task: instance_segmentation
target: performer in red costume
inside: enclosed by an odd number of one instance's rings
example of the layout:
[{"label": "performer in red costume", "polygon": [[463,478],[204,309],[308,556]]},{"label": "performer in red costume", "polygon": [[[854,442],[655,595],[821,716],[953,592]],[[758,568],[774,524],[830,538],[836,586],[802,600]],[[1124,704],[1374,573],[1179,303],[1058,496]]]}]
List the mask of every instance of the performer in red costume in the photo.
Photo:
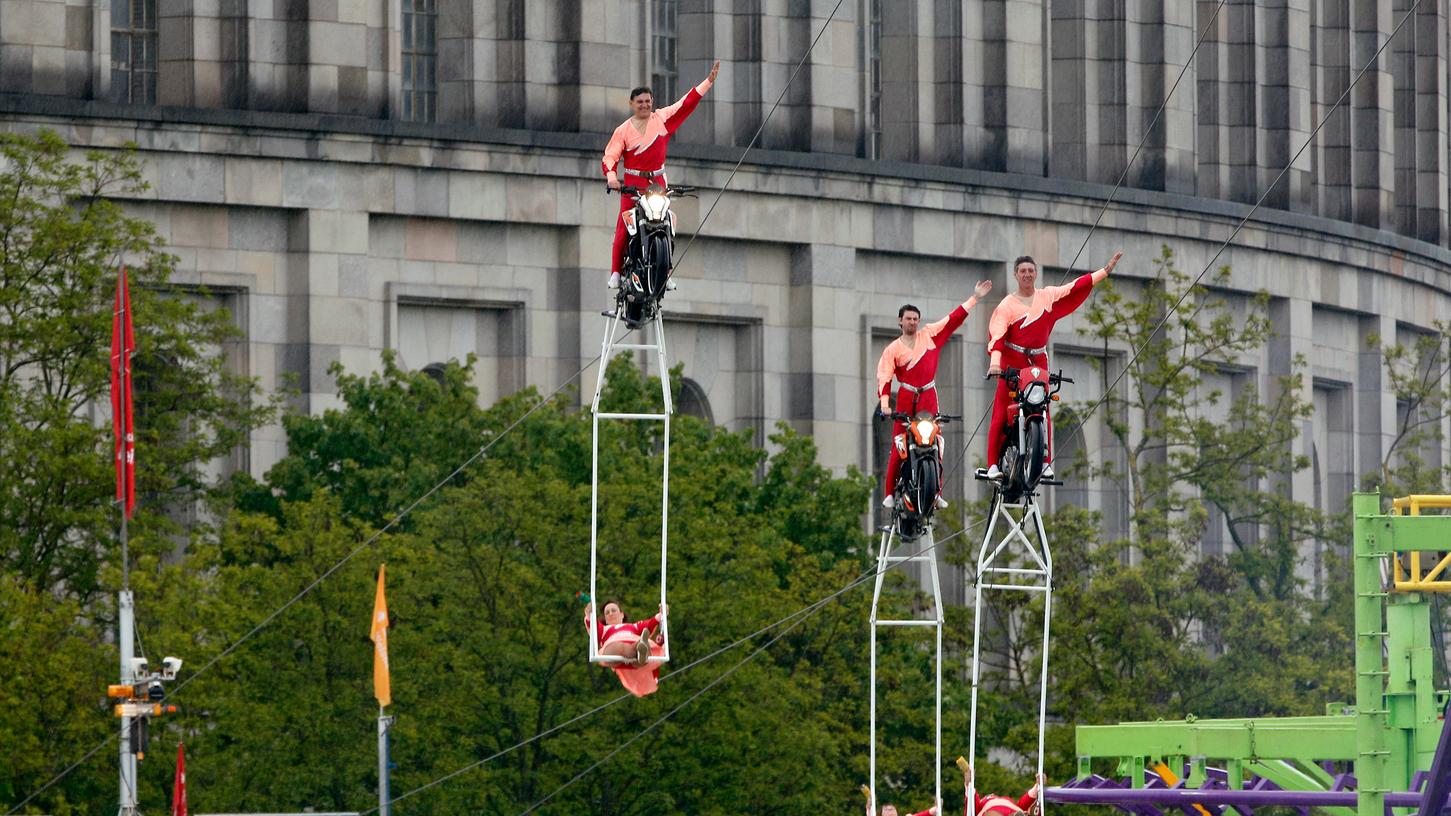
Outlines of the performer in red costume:
[{"label": "performer in red costume", "polygon": [[[985,280],[978,283],[972,295],[945,317],[919,330],[920,312],[915,306],[905,305],[899,309],[899,326],[903,334],[884,349],[877,368],[877,388],[882,414],[890,411],[890,387],[894,376],[900,385],[897,394],[896,413],[937,412],[938,406],[935,379],[941,348],[967,317],[971,308],[992,289],[992,282]],[[893,439],[887,452],[888,464],[884,487],[883,507],[892,508],[894,487],[901,457],[896,454],[896,439],[906,433],[906,426],[902,420],[895,420],[893,428]],[[939,506],[946,506],[940,495],[937,499]]]},{"label": "performer in red costume", "polygon": [[[1004,797],[992,794],[974,794],[971,809],[967,800],[968,793],[971,789],[972,771],[968,765],[964,770],[964,786],[965,790],[964,809],[964,816],[1015,816],[1026,813],[1040,814],[1039,797],[1042,785],[1041,776],[1036,784],[1015,801]],[[959,759],[959,765],[964,765],[963,761]]]},{"label": "performer in red costume", "polygon": [[[863,785],[862,790],[866,797],[866,816],[878,816],[873,806],[874,797],[870,786]],[[899,816],[898,810],[893,803],[882,803],[879,816]],[[928,809],[912,814],[912,816],[938,816],[940,809],[935,806]]]},{"label": "performer in red costume", "polygon": [[662,604],[657,615],[641,621],[627,622],[618,601],[606,601],[602,609],[603,622],[592,621],[592,604],[587,605],[584,612],[585,625],[596,639],[599,654],[624,658],[626,662],[610,664],[624,687],[636,696],[644,696],[656,691],[659,675],[659,668],[648,663],[648,657],[663,655],[661,620],[666,613],[666,607]]},{"label": "performer in red costume", "polygon": [[[1048,367],[1047,346],[1052,329],[1056,322],[1070,314],[1087,299],[1094,285],[1106,278],[1124,254],[1119,250],[1103,268],[1081,276],[1066,286],[1034,288],[1039,269],[1031,256],[1021,256],[1014,263],[1014,276],[1019,287],[1016,292],[1006,295],[994,310],[989,322],[988,350],[990,357],[989,376],[998,375],[1005,368]],[[1010,401],[1008,383],[999,377],[987,439],[987,477],[996,480],[1002,476],[998,463],[1001,453],[1003,430]],[[1043,478],[1053,479],[1051,418],[1048,427],[1047,452]]]},{"label": "performer in red costume", "polygon": [[[615,129],[604,151],[602,167],[609,189],[619,190],[622,184],[642,189],[651,185],[666,186],[665,163],[668,141],[695,109],[718,75],[720,63],[716,61],[706,79],[691,89],[676,103],[660,110],[654,110],[653,93],[649,87],[638,87],[630,92],[630,105],[633,115]],[[609,288],[616,288],[619,282],[621,265],[626,244],[626,231],[623,218],[617,216],[613,244]],[[635,206],[635,196],[623,192],[620,197],[620,214],[624,214]],[[617,167],[623,158],[623,180],[617,172]]]}]

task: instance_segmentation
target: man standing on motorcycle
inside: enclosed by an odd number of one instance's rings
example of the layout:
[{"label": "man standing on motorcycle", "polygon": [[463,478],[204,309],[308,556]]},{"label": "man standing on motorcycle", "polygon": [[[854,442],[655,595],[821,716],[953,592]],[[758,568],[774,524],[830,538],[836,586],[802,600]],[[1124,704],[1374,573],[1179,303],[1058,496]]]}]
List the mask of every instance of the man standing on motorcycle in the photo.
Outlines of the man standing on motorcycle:
[{"label": "man standing on motorcycle", "polygon": [[[940,320],[919,329],[920,310],[909,304],[899,308],[899,326],[902,333],[883,350],[877,369],[878,392],[881,413],[890,413],[890,388],[894,376],[900,386],[897,393],[896,412],[910,414],[923,411],[935,414],[938,410],[935,376],[942,346],[963,323],[973,306],[990,292],[993,284],[985,279],[976,285],[973,295]],[[891,508],[895,502],[893,496],[900,458],[896,453],[896,440],[906,434],[906,424],[899,419],[894,421],[892,441],[889,445],[887,471],[884,485],[885,497],[881,506]],[[937,501],[940,508],[946,504],[939,494]]]},{"label": "man standing on motorcycle", "polygon": [[[605,148],[601,166],[609,189],[618,191],[624,185],[643,189],[651,185],[666,186],[665,163],[668,141],[695,109],[718,75],[720,63],[716,60],[707,78],[692,88],[677,103],[655,111],[652,89],[643,86],[633,89],[630,94],[630,106],[633,115],[615,129]],[[622,262],[626,246],[626,230],[622,215],[635,207],[635,196],[622,192],[620,196],[620,215],[616,219],[611,262],[611,274],[608,286],[613,289],[618,287]],[[623,157],[623,182],[616,170]]]},{"label": "man standing on motorcycle", "polygon": [[[1124,254],[1119,250],[1103,268],[1081,276],[1065,286],[1034,288],[1039,269],[1032,256],[1022,256],[1014,261],[1013,272],[1018,290],[1005,296],[993,312],[989,322],[988,349],[990,360],[988,376],[1000,375],[1004,368],[1048,367],[1047,346],[1052,329],[1056,322],[1070,314],[1087,299],[1094,285],[1106,278]],[[999,376],[987,438],[987,478],[998,481],[1003,475],[998,465],[1010,401],[1008,381]],[[1041,478],[1053,479],[1051,418],[1048,424],[1045,466]]]}]

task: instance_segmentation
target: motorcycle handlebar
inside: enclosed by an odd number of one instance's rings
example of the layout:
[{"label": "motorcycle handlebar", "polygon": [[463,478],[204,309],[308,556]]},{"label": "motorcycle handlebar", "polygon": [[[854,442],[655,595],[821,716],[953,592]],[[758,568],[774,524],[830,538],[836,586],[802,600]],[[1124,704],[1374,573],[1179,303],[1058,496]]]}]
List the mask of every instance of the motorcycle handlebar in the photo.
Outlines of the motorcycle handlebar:
[{"label": "motorcycle handlebar", "polygon": [[[906,413],[898,412],[883,413],[878,408],[878,414],[885,418],[889,418],[906,422],[912,422],[914,417]],[[963,418],[959,415],[936,414],[935,419],[940,423],[944,423],[952,421],[959,421]]]},{"label": "motorcycle handlebar", "polygon": [[[607,182],[606,187],[606,195],[615,193],[624,194],[628,193],[638,198],[646,192],[646,190],[633,185],[620,185],[618,190],[609,187]],[[688,186],[672,186],[665,188],[665,194],[673,198],[692,194],[696,192],[697,188]]]},{"label": "motorcycle handlebar", "polygon": [[[989,380],[996,376],[1004,378],[1016,378],[1020,373],[1022,369],[1014,368],[1008,368],[997,374],[990,372],[984,375],[984,380]],[[1058,374],[1049,373],[1049,383],[1065,383],[1074,384],[1076,381],[1071,378],[1063,376],[1060,371]]]}]

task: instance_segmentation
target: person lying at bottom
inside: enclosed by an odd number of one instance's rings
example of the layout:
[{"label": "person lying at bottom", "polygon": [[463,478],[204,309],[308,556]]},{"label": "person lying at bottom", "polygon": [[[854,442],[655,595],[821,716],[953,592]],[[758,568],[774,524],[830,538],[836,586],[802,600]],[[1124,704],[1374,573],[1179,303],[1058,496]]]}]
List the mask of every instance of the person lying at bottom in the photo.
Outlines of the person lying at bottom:
[{"label": "person lying at bottom", "polygon": [[1021,796],[1016,801],[994,794],[975,793],[973,802],[969,803],[968,798],[973,777],[972,768],[963,758],[958,758],[958,765],[963,770],[964,780],[964,816],[1014,816],[1025,813],[1040,814],[1039,796],[1042,785],[1041,778]]},{"label": "person lying at bottom", "polygon": [[[866,797],[866,816],[877,816],[873,806],[874,798],[871,788],[863,784],[862,791]],[[899,811],[893,803],[882,803],[879,816],[899,816]],[[938,816],[939,808],[935,806],[913,814],[909,816]]]},{"label": "person lying at bottom", "polygon": [[657,615],[641,621],[627,623],[619,602],[611,600],[605,603],[602,612],[604,622],[592,622],[592,604],[586,606],[584,617],[586,627],[592,629],[597,645],[598,653],[624,659],[606,665],[614,671],[624,687],[637,696],[644,696],[657,690],[659,668],[649,664],[649,657],[663,655],[663,634],[660,623],[666,612],[666,606],[662,604]]}]

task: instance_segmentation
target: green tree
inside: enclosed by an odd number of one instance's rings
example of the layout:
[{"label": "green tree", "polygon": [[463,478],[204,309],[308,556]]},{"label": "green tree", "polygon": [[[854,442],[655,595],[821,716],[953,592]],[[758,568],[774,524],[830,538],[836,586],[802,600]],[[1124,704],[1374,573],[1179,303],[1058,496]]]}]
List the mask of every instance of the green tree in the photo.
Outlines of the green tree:
[{"label": "green tree", "polygon": [[1446,348],[1451,331],[1451,321],[1436,321],[1431,332],[1417,335],[1410,343],[1391,343],[1374,333],[1367,338],[1367,344],[1380,353],[1389,391],[1394,394],[1396,402],[1395,434],[1380,463],[1377,473],[1367,473],[1364,481],[1367,486],[1379,486],[1386,494],[1399,496],[1414,493],[1444,493],[1451,467],[1436,464],[1427,454],[1445,440],[1441,426],[1451,406],[1451,357]]},{"label": "green tree", "polygon": [[[1047,519],[1056,575],[1050,684],[1049,776],[1073,776],[1073,724],[1197,716],[1242,716],[1316,713],[1329,700],[1346,699],[1351,687],[1349,624],[1341,591],[1311,598],[1296,576],[1307,540],[1327,533],[1317,513],[1287,494],[1288,477],[1309,463],[1288,453],[1312,407],[1301,398],[1301,360],[1266,391],[1251,383],[1232,396],[1210,386],[1213,377],[1263,353],[1274,335],[1264,292],[1236,313],[1218,292],[1228,287],[1232,271],[1222,266],[1201,285],[1175,267],[1173,253],[1165,247],[1147,281],[1132,288],[1106,281],[1086,307],[1084,336],[1105,347],[1138,350],[1123,380],[1095,407],[1122,457],[1062,468],[1073,477],[1097,476],[1128,499],[1128,536],[1106,535],[1100,515],[1063,505]],[[1034,755],[1042,601],[996,593],[985,598],[994,626],[989,628],[988,685],[979,721],[980,743]],[[1224,557],[1201,553],[1210,507],[1219,511],[1232,546]],[[1076,433],[1087,402],[1058,413],[1057,439]],[[1025,781],[989,767],[982,776],[996,772],[1004,787]]]},{"label": "green tree", "polygon": [[[623,693],[609,669],[588,665],[578,592],[588,585],[590,417],[561,398],[544,403],[529,389],[480,411],[466,368],[451,364],[440,382],[386,363],[376,376],[339,376],[340,408],[318,417],[288,419],[289,455],[259,484],[240,476],[233,488],[238,504],[213,539],[194,546],[183,564],[157,565],[161,647],[203,665],[368,538],[393,513],[489,440],[498,443],[405,519],[182,692],[160,745],[185,736],[192,806],[212,810],[370,807],[375,781],[371,649],[365,638],[376,564],[388,563],[395,728],[393,791],[400,794],[532,737]],[[781,428],[769,457],[748,437],[681,416],[671,426],[670,664],[655,695],[622,703],[405,801],[410,813],[510,812],[539,800],[720,675],[775,630],[684,673],[687,665],[848,584],[870,566],[859,518],[871,488],[860,473],[836,478],[819,465],[810,439]],[[865,778],[867,583],[807,620],[646,737],[556,797],[545,812],[637,813],[843,810],[861,806],[856,788]],[[600,592],[619,599],[633,618],[652,614],[658,589],[661,442],[658,423],[610,422],[601,439]],[[930,711],[904,701],[894,742],[909,795],[930,795]],[[619,359],[608,371],[606,403],[612,410],[658,410],[659,385]],[[885,665],[930,680],[922,652],[904,640],[886,649]],[[164,762],[151,771],[150,801],[164,800]],[[530,409],[538,409],[505,436],[500,432]],[[893,603],[913,602],[905,588]]]},{"label": "green tree", "polygon": [[0,557],[8,574],[21,576],[35,591],[55,591],[89,601],[100,588],[99,570],[115,549],[114,469],[108,450],[109,426],[95,420],[96,407],[107,404],[112,306],[119,264],[128,263],[137,340],[135,368],[140,535],[163,523],[167,512],[199,500],[207,488],[199,466],[244,445],[250,430],[268,419],[268,404],[256,405],[254,383],[227,371],[221,346],[235,335],[225,312],[204,310],[169,280],[176,264],[149,222],[129,216],[109,197],[134,195],[147,189],[132,153],[94,151],[77,158],[53,131],[36,135],[0,134],[0,399],[0,453],[11,469],[0,497]]},{"label": "green tree", "polygon": [[[1102,344],[1136,350],[1120,386],[1108,390],[1098,411],[1123,454],[1123,463],[1103,462],[1089,469],[1129,494],[1133,537],[1146,548],[1168,545],[1195,549],[1205,533],[1208,506],[1221,512],[1239,570],[1257,592],[1283,598],[1296,591],[1295,568],[1301,544],[1321,533],[1314,510],[1288,497],[1284,479],[1310,465],[1306,457],[1289,453],[1302,422],[1314,409],[1302,396],[1303,359],[1291,360],[1291,373],[1276,377],[1268,393],[1250,381],[1234,396],[1208,385],[1210,378],[1263,351],[1273,335],[1266,292],[1257,293],[1239,313],[1215,291],[1228,287],[1231,269],[1223,265],[1201,283],[1178,269],[1167,245],[1153,262],[1154,274],[1130,292],[1107,281],[1086,308],[1086,337]],[[1210,418],[1223,404],[1224,420]]]},{"label": "green tree", "polygon": [[[115,676],[114,609],[108,595],[119,587],[115,484],[108,405],[110,336],[118,268],[124,260],[129,270],[137,347],[134,359],[138,508],[132,527],[133,553],[140,560],[173,550],[182,531],[172,520],[174,511],[193,506],[208,494],[207,464],[245,443],[252,429],[270,420],[273,404],[258,398],[254,382],[228,372],[223,351],[235,333],[225,312],[202,309],[192,291],[170,283],[176,265],[150,223],[128,215],[113,199],[145,191],[138,159],[128,150],[73,153],[53,131],[34,134],[0,134],[0,458],[7,463],[7,477],[0,492],[0,631],[0,672],[33,698],[8,710],[37,713],[6,718],[5,739],[26,755],[0,767],[0,801],[28,794],[111,731],[116,722],[104,701],[105,678]],[[91,813],[97,791],[115,792],[112,784],[75,776],[47,791],[34,806],[62,814],[79,801]]]}]

